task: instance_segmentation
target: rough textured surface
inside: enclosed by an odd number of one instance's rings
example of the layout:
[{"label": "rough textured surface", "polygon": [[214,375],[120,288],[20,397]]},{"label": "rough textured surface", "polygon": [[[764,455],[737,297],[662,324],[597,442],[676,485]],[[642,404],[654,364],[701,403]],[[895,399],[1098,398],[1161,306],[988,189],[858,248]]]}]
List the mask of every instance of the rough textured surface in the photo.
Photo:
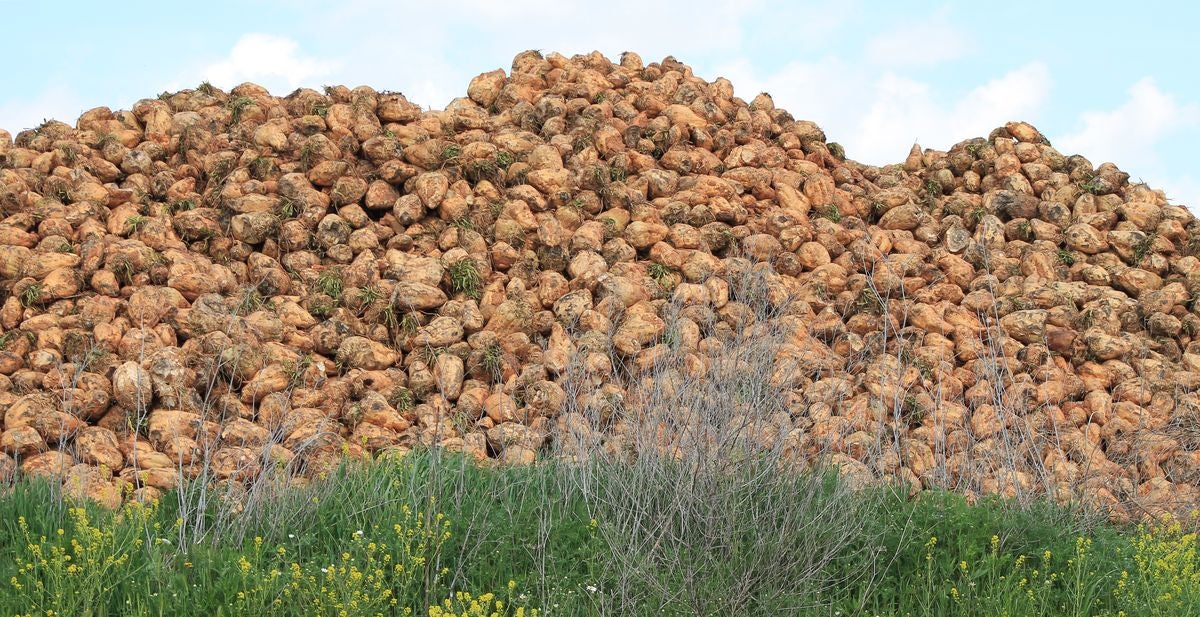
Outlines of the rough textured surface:
[{"label": "rough textured surface", "polygon": [[[0,130],[0,411],[0,472],[60,476],[71,491],[113,504],[124,482],[143,494],[171,487],[203,455],[216,477],[241,481],[274,462],[307,476],[339,459],[430,442],[509,462],[531,462],[556,429],[621,436],[621,421],[593,427],[561,412],[568,365],[603,383],[618,360],[636,372],[672,345],[693,357],[697,372],[735,328],[747,327],[744,299],[730,296],[730,276],[760,263],[771,266],[769,298],[793,298],[789,311],[802,327],[780,356],[794,358],[792,435],[805,450],[831,452],[841,468],[931,486],[975,476],[969,491],[1009,493],[1039,481],[1112,507],[1117,516],[1196,501],[1200,464],[1200,313],[1200,229],[1191,213],[1112,166],[1057,152],[1033,126],[1017,122],[942,152],[914,148],[902,164],[878,168],[854,163],[814,123],[796,120],[764,94],[745,102],[723,78],[708,84],[672,58],[648,65],[631,53],[615,64],[596,53],[573,58],[524,52],[505,70],[484,73],[443,111],[423,111],[398,94],[337,87],[276,97],[249,83],[226,93],[206,87],[137,102],[130,111],[89,110],[73,126],[53,121],[15,136]],[[866,447],[884,426],[898,446],[891,459]],[[991,455],[1010,445],[1025,464],[1002,470]],[[683,308],[669,337],[664,319],[667,304]],[[1025,435],[1015,447],[999,435]]]}]

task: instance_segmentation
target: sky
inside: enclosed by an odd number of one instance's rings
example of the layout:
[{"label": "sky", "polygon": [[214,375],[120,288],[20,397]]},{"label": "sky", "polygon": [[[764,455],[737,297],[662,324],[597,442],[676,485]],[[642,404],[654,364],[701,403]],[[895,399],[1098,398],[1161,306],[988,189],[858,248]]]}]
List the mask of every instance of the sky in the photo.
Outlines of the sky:
[{"label": "sky", "polygon": [[527,0],[439,0],[435,2],[252,0],[193,3],[141,2],[109,3],[0,1],[8,27],[0,42],[0,127],[14,133],[52,118],[70,122],[91,107],[130,108],[136,100],[209,82],[224,89],[251,80],[282,96],[296,88],[340,84],[398,91],[425,107],[440,108],[464,93],[471,77],[496,68],[510,69],[512,57],[527,48],[570,55],[598,50],[615,61],[623,51],[635,51],[648,63],[672,55],[708,81],[724,76],[747,101],[763,90],[798,119],[813,120],[854,159],[875,165],[902,161],[913,144],[945,150],[958,141],[983,135],[1011,120],[1026,120],[1040,129],[1063,154],[1082,154],[1096,165],[1108,161],[1167,194],[1170,201],[1200,210],[1200,172],[1193,144],[1200,142],[1200,81],[1194,77],[1200,57],[1200,3],[1163,2],[1066,2],[1028,1],[949,3],[838,0],[691,2]]}]

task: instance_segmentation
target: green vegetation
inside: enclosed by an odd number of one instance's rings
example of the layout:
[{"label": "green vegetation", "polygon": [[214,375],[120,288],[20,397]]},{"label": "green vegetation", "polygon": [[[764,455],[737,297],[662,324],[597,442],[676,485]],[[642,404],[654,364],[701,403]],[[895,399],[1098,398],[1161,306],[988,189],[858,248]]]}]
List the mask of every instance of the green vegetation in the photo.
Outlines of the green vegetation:
[{"label": "green vegetation", "polygon": [[382,297],[383,293],[379,287],[375,285],[367,285],[369,286],[360,287],[360,300],[364,306],[368,306],[374,303]]},{"label": "green vegetation", "polygon": [[269,175],[275,170],[275,165],[273,161],[267,157],[259,156],[251,160],[248,166],[251,177],[258,180],[266,180]]},{"label": "green vegetation", "polygon": [[238,306],[236,310],[237,314],[242,315],[246,315],[255,312],[263,307],[265,300],[259,290],[256,286],[246,286],[240,291]]},{"label": "green vegetation", "polygon": [[618,232],[617,227],[617,221],[611,217],[607,216],[599,219],[604,228],[604,237],[605,241],[615,238]]},{"label": "green vegetation", "polygon": [[672,291],[678,282],[675,270],[661,263],[653,262],[648,266],[648,272],[650,276],[658,285],[663,291]]},{"label": "green vegetation", "polygon": [[290,387],[296,387],[302,383],[305,373],[313,364],[313,355],[306,353],[294,362],[289,362],[284,364],[285,369],[288,376],[288,382]]},{"label": "green vegetation", "polygon": [[910,395],[905,397],[901,410],[906,421],[911,426],[917,426],[922,423],[927,413],[925,408],[916,397]]},{"label": "green vegetation", "polygon": [[[0,536],[16,552],[0,566],[6,588],[0,596],[0,610],[13,615],[387,615],[428,614],[423,607],[470,601],[460,596],[451,575],[460,571],[444,556],[465,538],[464,525],[436,511],[436,499],[402,498],[411,477],[351,472],[329,479],[343,484],[331,494],[305,491],[289,495],[310,517],[287,529],[273,529],[267,520],[249,521],[243,537],[215,543],[203,540],[181,546],[181,515],[175,496],[147,506],[134,501],[116,513],[59,502],[45,484],[22,484],[0,501],[0,511],[9,516]],[[479,595],[489,594],[489,607],[505,615],[535,615],[518,595],[526,590],[505,580],[490,590],[470,590]],[[347,498],[369,497],[363,490],[383,490],[384,498],[371,500],[379,508],[369,517]],[[381,466],[377,471],[405,474],[416,470],[415,464]]]},{"label": "green vegetation", "polygon": [[855,302],[855,307],[858,312],[865,312],[873,314],[882,315],[887,310],[886,301],[879,296],[875,288],[871,286],[866,286],[860,292]]},{"label": "green vegetation", "polygon": [[1132,263],[1135,267],[1139,266],[1152,251],[1157,235],[1153,233],[1145,235],[1132,245]]},{"label": "green vegetation", "polygon": [[499,168],[493,160],[481,159],[472,162],[469,167],[468,172],[471,179],[476,182],[483,179],[495,179],[497,175]]},{"label": "green vegetation", "polygon": [[14,338],[20,334],[20,330],[10,330],[0,335],[0,351],[7,350],[8,345]]},{"label": "green vegetation", "polygon": [[146,217],[139,215],[133,215],[126,218],[125,225],[131,235],[136,233],[145,226],[147,219]]},{"label": "green vegetation", "polygon": [[415,405],[414,397],[411,391],[407,388],[397,387],[390,394],[387,401],[400,411],[408,411]]},{"label": "green vegetation", "polygon": [[303,169],[307,171],[313,167],[314,163],[314,158],[318,153],[318,146],[314,143],[309,141],[304,143],[299,150],[297,159]]},{"label": "green vegetation", "polygon": [[96,150],[103,150],[108,144],[118,144],[120,143],[117,137],[111,133],[105,132],[98,136],[95,146]]},{"label": "green vegetation", "polygon": [[21,293],[19,298],[22,305],[26,307],[30,307],[36,304],[40,303],[43,287],[41,283],[34,283],[25,288]]},{"label": "green vegetation", "polygon": [[316,283],[317,290],[336,301],[341,298],[343,289],[343,284],[341,272],[336,269],[326,269],[319,274]]},{"label": "green vegetation", "polygon": [[315,317],[321,318],[325,318],[333,314],[337,307],[337,301],[326,296],[318,294],[309,299],[307,307],[309,313]]},{"label": "green vegetation", "polygon": [[137,272],[137,270],[131,261],[127,257],[119,256],[111,261],[108,267],[114,274],[118,281],[124,285],[128,285],[132,283],[134,277]]},{"label": "green vegetation", "polygon": [[[146,505],[132,502],[116,512],[66,500],[42,481],[20,481],[0,499],[0,541],[12,551],[0,564],[0,610],[9,615],[533,615],[536,607],[548,615],[1191,615],[1200,600],[1200,559],[1193,519],[1122,530],[1041,502],[1023,507],[993,498],[972,505],[959,496],[927,491],[912,501],[890,487],[848,492],[832,475],[781,472],[749,458],[720,474],[733,484],[707,485],[715,477],[676,465],[544,464],[526,467],[480,467],[457,455],[427,451],[386,458],[366,467],[345,466],[307,486],[285,490],[227,520],[215,502],[198,511],[191,488]],[[736,518],[707,519],[706,496],[720,508],[736,508]],[[741,484],[750,472],[774,478],[770,484]],[[809,576],[788,579],[797,564]],[[488,612],[472,612],[472,602],[487,604]],[[703,576],[688,564],[704,563]],[[776,577],[765,566],[785,570]]]},{"label": "green vegetation", "polygon": [[277,215],[282,219],[291,219],[296,217],[301,210],[300,204],[285,196],[281,196],[277,205],[276,210]]},{"label": "green vegetation", "polygon": [[226,104],[227,109],[231,112],[231,123],[236,124],[240,121],[242,112],[251,105],[256,104],[253,98],[246,96],[241,96],[229,100]]},{"label": "green vegetation", "polygon": [[971,226],[978,225],[989,212],[981,206],[979,206],[972,209],[968,214],[968,220]]},{"label": "green vegetation", "polygon": [[482,367],[487,374],[492,383],[500,383],[502,376],[503,361],[502,350],[498,344],[493,343],[484,348],[481,360]]},{"label": "green vegetation", "polygon": [[469,257],[465,257],[451,264],[448,270],[452,289],[457,293],[462,293],[470,298],[479,299],[482,287],[482,279],[475,261]]},{"label": "green vegetation", "polygon": [[1097,195],[1101,193],[1103,189],[1103,185],[1099,179],[1096,176],[1092,176],[1085,182],[1079,185],[1079,188],[1083,191],[1090,194]]},{"label": "green vegetation", "polygon": [[194,200],[190,199],[181,199],[183,200],[178,200],[165,205],[164,208],[168,215],[173,215],[175,212],[182,211],[192,210],[196,208],[196,204]]},{"label": "green vegetation", "polygon": [[1035,235],[1031,221],[1025,220],[1018,223],[1017,227],[1018,237],[1019,238],[1025,241],[1030,242],[1035,239]]},{"label": "green vegetation", "polygon": [[75,164],[79,157],[79,153],[74,146],[67,145],[61,145],[58,149],[66,161],[72,165]]}]

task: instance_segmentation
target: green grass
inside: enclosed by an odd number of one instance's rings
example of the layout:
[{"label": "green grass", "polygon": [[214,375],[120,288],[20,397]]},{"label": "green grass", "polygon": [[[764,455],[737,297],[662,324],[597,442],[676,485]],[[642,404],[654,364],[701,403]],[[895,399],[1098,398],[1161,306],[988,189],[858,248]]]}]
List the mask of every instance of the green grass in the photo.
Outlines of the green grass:
[{"label": "green grass", "polygon": [[101,150],[110,144],[118,144],[119,142],[118,138],[111,133],[106,132],[100,135],[97,140],[95,146],[96,150]]},{"label": "green grass", "polygon": [[342,275],[339,269],[328,269],[322,271],[318,276],[316,283],[317,290],[335,300],[340,299],[342,295],[343,285]]},{"label": "green grass", "polygon": [[866,312],[879,315],[885,312],[887,308],[886,301],[880,297],[874,287],[866,286],[860,292],[858,297],[855,302],[855,308],[860,312]]},{"label": "green grass", "polygon": [[[440,476],[430,470],[434,457],[417,457],[398,463],[337,471],[316,490],[297,490],[279,498],[270,512],[249,513],[238,521],[239,534],[182,543],[180,495],[171,494],[152,507],[132,505],[117,513],[64,503],[45,482],[22,482],[0,500],[0,540],[18,553],[0,563],[0,608],[5,614],[68,615],[403,615],[406,607],[423,616],[425,607],[465,591],[475,594],[493,593],[513,608],[524,603],[518,597],[536,564],[526,548],[543,504],[532,500],[514,501],[506,512],[491,506],[496,491],[513,491],[545,481],[535,469],[515,474],[495,474],[454,461],[464,473]],[[558,564],[581,560],[595,536],[583,512],[563,509],[555,513],[573,517],[550,530],[551,556]]]},{"label": "green grass", "polygon": [[502,350],[498,344],[493,343],[484,348],[481,360],[481,365],[492,383],[497,383],[501,382],[503,363]]},{"label": "green grass", "polygon": [[663,264],[654,262],[649,265],[648,270],[649,275],[659,286],[663,291],[671,291],[677,285],[676,272],[671,268]]},{"label": "green grass", "polygon": [[231,123],[236,124],[240,121],[242,113],[246,107],[255,104],[254,99],[246,96],[241,96],[229,100],[226,104],[226,108],[231,112]]},{"label": "green grass", "polygon": [[383,294],[382,290],[377,285],[370,285],[359,288],[361,301],[364,306],[369,306],[381,298]]},{"label": "green grass", "polygon": [[238,305],[236,312],[240,315],[247,315],[256,311],[263,307],[265,300],[258,288],[254,286],[246,286],[241,290]]},{"label": "green grass", "polygon": [[[344,467],[310,486],[281,493],[224,520],[214,504],[197,514],[194,490],[170,494],[154,506],[128,506],[118,513],[69,503],[42,481],[21,481],[0,498],[0,542],[13,551],[0,561],[0,612],[11,615],[337,615],[403,615],[406,607],[419,615],[457,593],[489,594],[505,603],[501,615],[516,615],[516,606],[542,607],[546,615],[1122,615],[1191,615],[1200,600],[1200,566],[1196,538],[1180,525],[1123,530],[1044,503],[1025,507],[989,498],[972,505],[957,496],[927,491],[914,501],[886,488],[844,494],[834,477],[794,473],[765,490],[729,490],[677,465],[659,466],[653,475],[631,476],[633,467],[593,464],[576,467],[547,462],[533,467],[478,467],[460,456],[423,452],[365,467]],[[830,552],[810,578],[761,579],[762,555],[785,554],[815,538]],[[716,530],[705,526],[705,497],[739,513]],[[739,579],[752,582],[739,605],[726,604]],[[774,528],[772,518],[790,510],[804,515]],[[848,533],[824,534],[850,516],[856,523]],[[756,473],[778,473],[747,459],[742,465]],[[197,517],[209,521],[203,534],[195,533]],[[764,579],[783,584],[753,588]]]},{"label": "green grass", "polygon": [[1138,267],[1151,252],[1157,235],[1153,233],[1145,236],[1133,244],[1132,249],[1132,263],[1134,267]]},{"label": "green grass", "polygon": [[1095,195],[1101,194],[1102,189],[1102,185],[1098,178],[1094,176],[1088,178],[1087,181],[1079,185],[1079,188],[1083,191]]},{"label": "green grass", "polygon": [[931,178],[925,180],[920,191],[922,201],[927,207],[932,208],[936,203],[937,198],[943,194],[943,186],[936,180]]},{"label": "green grass", "polygon": [[338,301],[327,296],[318,295],[309,300],[308,309],[309,313],[318,318],[325,318],[331,315],[336,310]]},{"label": "green grass", "polygon": [[477,182],[484,179],[492,180],[496,180],[499,168],[493,160],[476,160],[469,165],[468,176],[471,180]]},{"label": "green grass", "polygon": [[461,293],[470,298],[478,300],[481,296],[482,286],[482,279],[475,261],[469,257],[464,257],[449,266],[448,271],[452,289],[457,293]]},{"label": "green grass", "polygon": [[317,145],[311,142],[306,142],[301,147],[298,153],[298,161],[303,169],[307,171],[313,167],[314,163],[314,158],[318,153],[318,149]]},{"label": "green grass", "polygon": [[25,288],[20,295],[20,303],[26,307],[30,307],[41,302],[43,287],[42,283],[34,283]]},{"label": "green grass", "polygon": [[0,351],[6,350],[10,342],[16,338],[21,332],[17,330],[10,330],[0,335]]},{"label": "green grass", "polygon": [[293,219],[301,212],[301,205],[286,196],[281,196],[276,207],[276,214],[282,219]]},{"label": "green grass", "polygon": [[461,147],[454,145],[449,145],[444,148],[440,155],[441,159],[444,163],[449,163],[457,161],[462,152]]},{"label": "green grass", "polygon": [[133,215],[126,218],[125,225],[126,229],[128,229],[130,234],[136,233],[144,227],[147,221],[146,217],[139,215]]},{"label": "green grass", "polygon": [[269,175],[275,170],[275,163],[271,159],[261,156],[259,156],[252,159],[248,166],[252,178],[259,180],[266,180]]},{"label": "green grass", "polygon": [[192,210],[196,208],[196,204],[194,200],[190,199],[184,199],[178,200],[165,205],[164,208],[168,215],[172,215],[177,212]]},{"label": "green grass", "polygon": [[415,403],[413,394],[408,388],[400,387],[396,387],[389,395],[388,402],[399,411],[403,412],[412,409]]}]

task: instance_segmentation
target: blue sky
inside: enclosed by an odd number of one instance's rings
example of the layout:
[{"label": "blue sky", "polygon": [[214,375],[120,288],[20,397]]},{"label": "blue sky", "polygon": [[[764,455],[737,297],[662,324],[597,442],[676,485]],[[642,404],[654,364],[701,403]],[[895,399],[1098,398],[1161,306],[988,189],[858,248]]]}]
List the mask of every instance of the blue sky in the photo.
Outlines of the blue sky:
[{"label": "blue sky", "polygon": [[530,48],[570,55],[598,50],[615,59],[626,49],[639,53],[648,63],[672,54],[707,79],[727,76],[744,99],[764,90],[797,117],[815,121],[856,160],[879,164],[902,161],[912,143],[942,149],[1016,118],[1034,123],[1064,153],[1085,155],[1095,164],[1109,161],[1165,192],[1173,202],[1200,207],[1200,176],[1194,144],[1200,143],[1200,37],[1195,32],[1200,6],[1192,3],[1064,2],[946,3],[839,1],[770,2],[524,1],[447,0],[420,2],[271,0],[240,2],[37,3],[0,0],[8,28],[0,43],[0,126],[14,133],[51,117],[71,121],[90,107],[128,108],[140,98],[209,81],[224,88],[251,80],[281,95],[297,87],[340,83],[400,91],[423,106],[439,108],[464,93],[469,79],[480,72],[509,66],[515,53]]}]

